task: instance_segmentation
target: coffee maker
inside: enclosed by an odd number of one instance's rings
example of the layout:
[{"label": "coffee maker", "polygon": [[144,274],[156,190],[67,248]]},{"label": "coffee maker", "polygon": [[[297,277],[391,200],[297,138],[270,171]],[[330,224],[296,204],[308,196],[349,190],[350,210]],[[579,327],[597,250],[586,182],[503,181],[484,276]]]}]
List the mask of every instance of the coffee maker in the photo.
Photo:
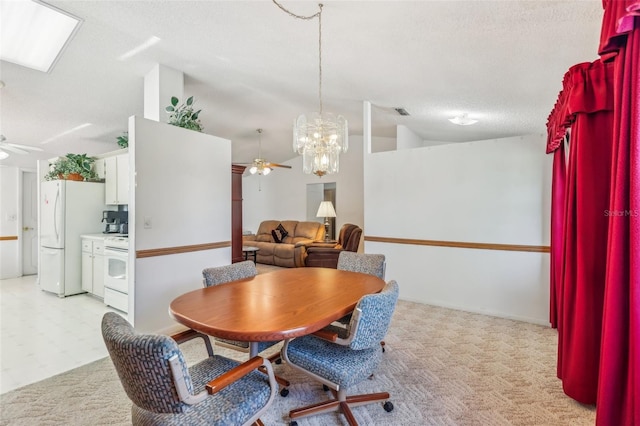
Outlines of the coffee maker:
[{"label": "coffee maker", "polygon": [[102,233],[122,233],[126,234],[128,230],[128,211],[112,211],[108,210],[103,212],[102,222],[105,222],[105,229]]}]

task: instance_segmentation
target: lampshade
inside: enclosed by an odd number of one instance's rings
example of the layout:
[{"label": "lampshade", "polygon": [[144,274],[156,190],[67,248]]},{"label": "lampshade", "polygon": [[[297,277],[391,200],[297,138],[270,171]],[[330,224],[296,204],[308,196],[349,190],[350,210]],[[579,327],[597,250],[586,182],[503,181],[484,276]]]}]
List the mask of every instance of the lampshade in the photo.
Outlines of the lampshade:
[{"label": "lampshade", "polygon": [[316,216],[319,217],[336,217],[336,213],[331,201],[324,201],[322,202],[321,202]]}]

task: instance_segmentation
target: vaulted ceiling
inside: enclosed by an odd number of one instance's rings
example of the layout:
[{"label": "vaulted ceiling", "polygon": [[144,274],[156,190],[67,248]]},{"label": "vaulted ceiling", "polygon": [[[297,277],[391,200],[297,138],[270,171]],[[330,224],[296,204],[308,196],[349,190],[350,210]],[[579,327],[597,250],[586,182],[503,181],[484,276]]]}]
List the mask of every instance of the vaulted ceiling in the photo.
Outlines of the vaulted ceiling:
[{"label": "vaulted ceiling", "polygon": [[[9,142],[42,147],[44,153],[11,156],[0,164],[35,168],[35,159],[46,159],[69,152],[97,154],[118,149],[115,138],[127,129],[128,116],[143,115],[143,78],[158,63],[185,72],[185,95],[195,95],[205,132],[232,140],[233,162],[249,162],[257,155],[257,128],[262,128],[262,157],[281,163],[295,156],[291,148],[291,126],[297,114],[318,110],[318,22],[293,19],[269,0],[241,1],[153,1],[50,1],[51,4],[85,20],[52,72],[44,73],[1,61],[0,78],[6,85],[1,89],[0,131]],[[596,59],[602,14],[601,0],[466,1],[323,1],[323,109],[347,116],[351,135],[362,134],[362,101],[372,102],[374,136],[395,137],[396,124],[404,124],[425,140],[450,143],[544,132],[546,119],[556,99],[565,72],[571,65]],[[300,16],[317,12],[317,1],[281,1],[284,6]],[[455,126],[446,119],[462,111],[481,121],[473,126]],[[125,60],[117,59],[155,35],[161,42]],[[92,124],[48,143],[41,142],[85,123]],[[412,115],[400,117],[395,108],[403,107]]]}]

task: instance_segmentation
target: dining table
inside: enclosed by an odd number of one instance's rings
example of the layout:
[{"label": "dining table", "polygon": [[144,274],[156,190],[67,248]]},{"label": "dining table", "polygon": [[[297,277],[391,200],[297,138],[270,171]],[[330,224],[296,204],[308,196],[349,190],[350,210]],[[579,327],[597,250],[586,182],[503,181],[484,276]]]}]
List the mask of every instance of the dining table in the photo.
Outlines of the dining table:
[{"label": "dining table", "polygon": [[176,298],[170,303],[169,313],[180,324],[205,334],[221,338],[249,342],[251,358],[257,354],[258,342],[284,340],[311,334],[352,312],[360,299],[366,295],[380,292],[385,284],[384,280],[373,275],[327,268],[304,267],[281,269],[256,275],[252,277],[191,291]]}]

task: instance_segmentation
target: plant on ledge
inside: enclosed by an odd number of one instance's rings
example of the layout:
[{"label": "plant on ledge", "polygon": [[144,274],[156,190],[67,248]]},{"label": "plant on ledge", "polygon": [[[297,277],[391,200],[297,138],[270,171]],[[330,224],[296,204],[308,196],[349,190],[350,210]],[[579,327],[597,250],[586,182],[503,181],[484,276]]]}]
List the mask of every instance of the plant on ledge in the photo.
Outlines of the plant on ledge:
[{"label": "plant on ledge", "polygon": [[70,180],[92,180],[99,179],[92,167],[95,159],[87,156],[86,154],[76,154],[68,153],[65,157],[60,157],[52,164],[50,164],[50,171],[45,176],[45,180],[67,179]]},{"label": "plant on ledge", "polygon": [[198,117],[201,110],[194,111],[193,104],[194,102],[193,95],[186,100],[186,102],[178,106],[179,100],[177,97],[171,97],[171,104],[165,108],[166,112],[170,113],[168,124],[200,132],[202,132],[203,128],[201,123]]},{"label": "plant on ledge", "polygon": [[128,146],[128,132],[122,132],[124,133],[120,136],[119,136],[116,138],[118,146],[121,148],[127,148]]}]

